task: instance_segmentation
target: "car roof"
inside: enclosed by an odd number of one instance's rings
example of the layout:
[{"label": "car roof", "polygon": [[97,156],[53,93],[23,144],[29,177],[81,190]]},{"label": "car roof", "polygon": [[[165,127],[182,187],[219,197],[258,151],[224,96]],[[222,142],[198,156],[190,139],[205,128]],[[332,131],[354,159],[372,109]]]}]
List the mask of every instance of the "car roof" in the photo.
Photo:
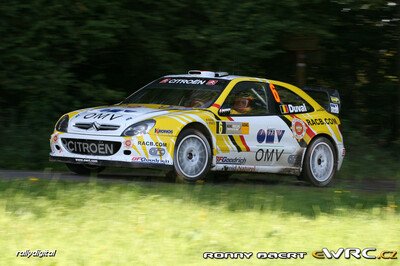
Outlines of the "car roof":
[{"label": "car roof", "polygon": [[219,79],[228,80],[232,80],[236,78],[242,78],[242,76],[230,75],[219,77],[213,77],[201,75],[193,74],[175,74],[171,75],[167,75],[162,77],[171,78],[206,78]]},{"label": "car roof", "polygon": [[297,94],[313,106],[316,110],[323,108],[311,97],[305,92],[301,89],[291,84],[285,82],[263,78],[251,77],[248,76],[230,75],[226,72],[217,72],[207,71],[195,70],[191,70],[186,74],[176,74],[163,76],[163,78],[198,78],[219,79],[231,81],[235,79],[238,79],[252,81],[265,82],[283,86],[288,89]]},{"label": "car roof", "polygon": [[254,79],[254,77],[250,77],[237,75],[230,75],[229,73],[225,72],[215,72],[211,71],[195,70],[191,70],[187,72],[189,73],[181,74],[177,74],[167,75],[163,77],[170,78],[205,78],[216,79],[229,80],[233,80],[239,78],[243,78]]}]

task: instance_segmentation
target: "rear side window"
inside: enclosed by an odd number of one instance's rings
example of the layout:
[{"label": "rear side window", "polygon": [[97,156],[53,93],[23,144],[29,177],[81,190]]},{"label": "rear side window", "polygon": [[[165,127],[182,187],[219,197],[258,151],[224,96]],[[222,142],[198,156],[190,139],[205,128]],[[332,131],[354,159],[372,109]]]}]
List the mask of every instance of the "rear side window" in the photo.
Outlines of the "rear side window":
[{"label": "rear side window", "polygon": [[286,114],[305,113],[310,112],[314,110],[311,105],[298,95],[295,93],[281,86],[279,86],[275,85],[275,89],[276,89],[280,97],[281,102],[279,108],[279,109],[282,114]]}]

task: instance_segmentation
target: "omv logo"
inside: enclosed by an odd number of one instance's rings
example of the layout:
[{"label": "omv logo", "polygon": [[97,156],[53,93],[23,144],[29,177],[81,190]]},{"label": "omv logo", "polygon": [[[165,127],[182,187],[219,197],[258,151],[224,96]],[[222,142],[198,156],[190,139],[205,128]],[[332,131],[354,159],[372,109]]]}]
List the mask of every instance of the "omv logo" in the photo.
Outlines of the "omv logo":
[{"label": "omv logo", "polygon": [[257,142],[260,143],[279,143],[281,140],[285,132],[285,130],[268,129],[264,130],[265,129],[260,129],[257,134]]}]

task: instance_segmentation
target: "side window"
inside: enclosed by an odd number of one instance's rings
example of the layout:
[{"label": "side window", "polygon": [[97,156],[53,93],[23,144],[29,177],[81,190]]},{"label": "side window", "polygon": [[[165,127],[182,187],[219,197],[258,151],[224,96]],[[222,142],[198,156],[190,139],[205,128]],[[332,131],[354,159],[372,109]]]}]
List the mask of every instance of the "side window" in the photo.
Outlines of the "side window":
[{"label": "side window", "polygon": [[295,93],[283,87],[275,85],[275,89],[276,89],[279,95],[281,102],[279,107],[281,114],[296,113],[304,113],[313,111],[313,110],[312,106],[298,95]]},{"label": "side window", "polygon": [[231,110],[230,114],[233,116],[236,115],[245,115],[250,116],[265,115],[270,113],[267,98],[267,84],[263,83],[245,81],[237,83],[230,93],[221,108],[230,108]]}]

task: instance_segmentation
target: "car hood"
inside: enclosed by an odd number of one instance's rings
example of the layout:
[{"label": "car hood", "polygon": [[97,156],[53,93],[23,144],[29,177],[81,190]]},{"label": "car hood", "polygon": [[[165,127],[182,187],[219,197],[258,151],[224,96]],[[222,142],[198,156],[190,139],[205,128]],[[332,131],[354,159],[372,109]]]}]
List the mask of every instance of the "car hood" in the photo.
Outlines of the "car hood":
[{"label": "car hood", "polygon": [[125,129],[131,125],[144,120],[169,113],[172,110],[186,110],[189,108],[183,108],[170,106],[154,105],[115,105],[111,106],[107,106],[85,109],[70,117],[68,128],[68,133],[73,133],[93,135],[115,135],[120,136]]}]

